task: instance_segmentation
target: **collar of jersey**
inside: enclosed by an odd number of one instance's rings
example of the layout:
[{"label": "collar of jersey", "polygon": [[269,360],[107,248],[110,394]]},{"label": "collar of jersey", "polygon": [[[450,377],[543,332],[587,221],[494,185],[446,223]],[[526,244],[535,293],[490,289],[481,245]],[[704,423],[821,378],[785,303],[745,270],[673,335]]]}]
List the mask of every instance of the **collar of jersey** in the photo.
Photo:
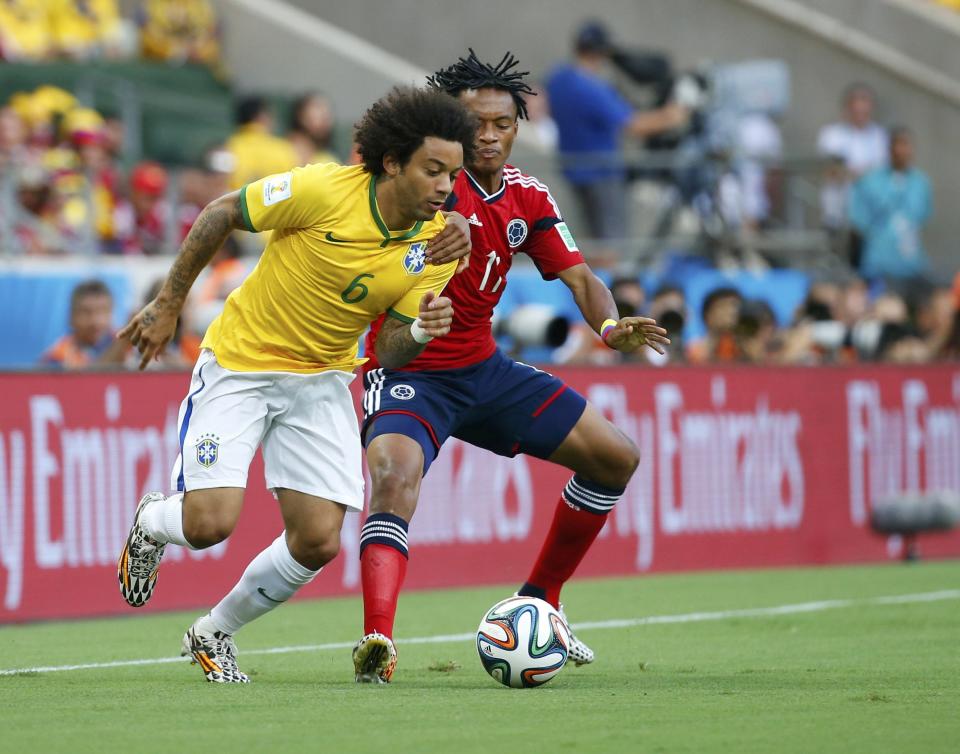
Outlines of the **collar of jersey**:
[{"label": "collar of jersey", "polygon": [[377,204],[376,193],[376,176],[371,176],[369,187],[369,196],[370,210],[374,220],[384,239],[380,244],[381,248],[386,246],[392,242],[398,242],[406,240],[415,236],[421,231],[423,221],[418,221],[409,229],[400,235],[392,236],[381,215]]},{"label": "collar of jersey", "polygon": [[464,169],[463,172],[467,177],[469,184],[478,195],[487,203],[493,203],[499,199],[504,195],[507,184],[505,178],[501,175],[501,184],[499,189],[492,194],[488,194],[474,177],[470,173],[468,170]]}]

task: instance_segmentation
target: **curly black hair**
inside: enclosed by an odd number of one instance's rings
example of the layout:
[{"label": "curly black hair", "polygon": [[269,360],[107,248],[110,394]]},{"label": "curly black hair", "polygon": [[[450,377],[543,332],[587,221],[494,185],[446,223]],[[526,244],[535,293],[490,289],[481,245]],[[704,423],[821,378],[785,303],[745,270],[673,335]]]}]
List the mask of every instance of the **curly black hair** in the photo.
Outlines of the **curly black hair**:
[{"label": "curly black hair", "polygon": [[526,101],[523,95],[537,95],[523,79],[530,71],[512,71],[520,63],[509,50],[496,66],[480,61],[473,49],[468,47],[469,53],[467,57],[461,57],[458,62],[429,76],[427,80],[428,84],[455,97],[465,90],[485,88],[492,88],[508,92],[514,100],[519,118],[527,119]]},{"label": "curly black hair", "polygon": [[402,165],[406,165],[415,151],[420,148],[426,138],[431,136],[444,140],[462,143],[465,164],[472,160],[477,126],[475,117],[455,99],[440,91],[428,88],[397,87],[372,105],[356,125],[355,139],[365,169],[377,177],[384,172],[383,159],[388,154],[396,158]]}]

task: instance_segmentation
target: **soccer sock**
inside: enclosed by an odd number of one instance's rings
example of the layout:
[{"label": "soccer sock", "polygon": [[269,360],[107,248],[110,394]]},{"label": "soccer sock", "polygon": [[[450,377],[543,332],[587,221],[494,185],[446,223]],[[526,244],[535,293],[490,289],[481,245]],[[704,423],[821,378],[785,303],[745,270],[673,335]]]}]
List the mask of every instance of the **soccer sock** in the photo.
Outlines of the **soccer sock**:
[{"label": "soccer sock", "polygon": [[364,609],[364,634],[377,632],[392,638],[394,623],[399,595],[406,573],[408,558],[407,535],[408,523],[397,515],[384,513],[370,515],[361,529],[360,548],[361,569]]},{"label": "soccer sock", "polygon": [[275,608],[290,598],[303,586],[309,583],[321,570],[309,570],[295,560],[288,549],[284,531],[270,545],[253,559],[236,585],[210,612],[210,620],[217,630],[232,635],[245,625]]},{"label": "soccer sock", "polygon": [[557,506],[553,520],[539,555],[526,582],[517,593],[521,596],[529,596],[544,599],[555,607],[559,606],[560,592],[563,585],[572,575],[605,524],[607,516],[624,491],[607,488],[576,475],[568,483]]},{"label": "soccer sock", "polygon": [[195,549],[186,539],[183,532],[183,493],[175,493],[162,500],[158,500],[150,503],[145,507],[140,518],[140,525],[150,538],[161,544],[172,543]]}]

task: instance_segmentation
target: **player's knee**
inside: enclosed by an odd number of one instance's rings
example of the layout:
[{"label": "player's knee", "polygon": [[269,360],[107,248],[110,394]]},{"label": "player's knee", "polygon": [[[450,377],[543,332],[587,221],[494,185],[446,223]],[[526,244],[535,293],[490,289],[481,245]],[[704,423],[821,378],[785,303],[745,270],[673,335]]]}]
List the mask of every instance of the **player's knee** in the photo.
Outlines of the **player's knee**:
[{"label": "player's knee", "polygon": [[200,514],[195,513],[190,515],[185,515],[183,521],[183,530],[185,538],[194,549],[203,549],[218,544],[226,539],[232,533],[233,521],[218,516],[212,513]]},{"label": "player's knee", "polygon": [[303,566],[312,570],[317,570],[333,560],[338,554],[340,550],[340,535],[338,530],[319,530],[313,531],[296,533],[288,532],[287,546],[294,559]]},{"label": "player's knee", "polygon": [[379,513],[393,513],[407,520],[411,517],[416,505],[420,482],[421,470],[412,464],[405,465],[393,463],[385,463],[371,469],[372,492],[371,511]]},{"label": "player's knee", "polygon": [[595,476],[595,481],[607,487],[615,489],[623,489],[628,485],[639,463],[640,458],[639,449],[631,439],[621,433],[616,444],[605,453],[602,467]]}]

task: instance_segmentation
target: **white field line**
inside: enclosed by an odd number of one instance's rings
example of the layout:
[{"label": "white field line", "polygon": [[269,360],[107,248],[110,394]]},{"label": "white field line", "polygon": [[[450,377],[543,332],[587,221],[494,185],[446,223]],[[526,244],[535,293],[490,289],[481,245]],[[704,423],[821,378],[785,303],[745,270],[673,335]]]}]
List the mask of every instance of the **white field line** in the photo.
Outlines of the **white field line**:
[{"label": "white field line", "polygon": [[[732,619],[771,617],[856,607],[906,604],[960,599],[960,589],[857,599],[838,599],[765,607],[654,616],[639,618],[573,623],[572,627],[578,630],[620,629],[652,625],[679,624]],[[0,677],[28,673],[44,673],[164,664],[184,661],[183,657],[164,657],[162,658],[123,660],[94,663],[0,669]],[[322,644],[302,645],[244,650],[242,656],[280,654],[348,649],[353,647],[354,642],[335,642]],[[472,640],[475,633],[463,633],[397,639],[399,645],[457,643]]]}]

